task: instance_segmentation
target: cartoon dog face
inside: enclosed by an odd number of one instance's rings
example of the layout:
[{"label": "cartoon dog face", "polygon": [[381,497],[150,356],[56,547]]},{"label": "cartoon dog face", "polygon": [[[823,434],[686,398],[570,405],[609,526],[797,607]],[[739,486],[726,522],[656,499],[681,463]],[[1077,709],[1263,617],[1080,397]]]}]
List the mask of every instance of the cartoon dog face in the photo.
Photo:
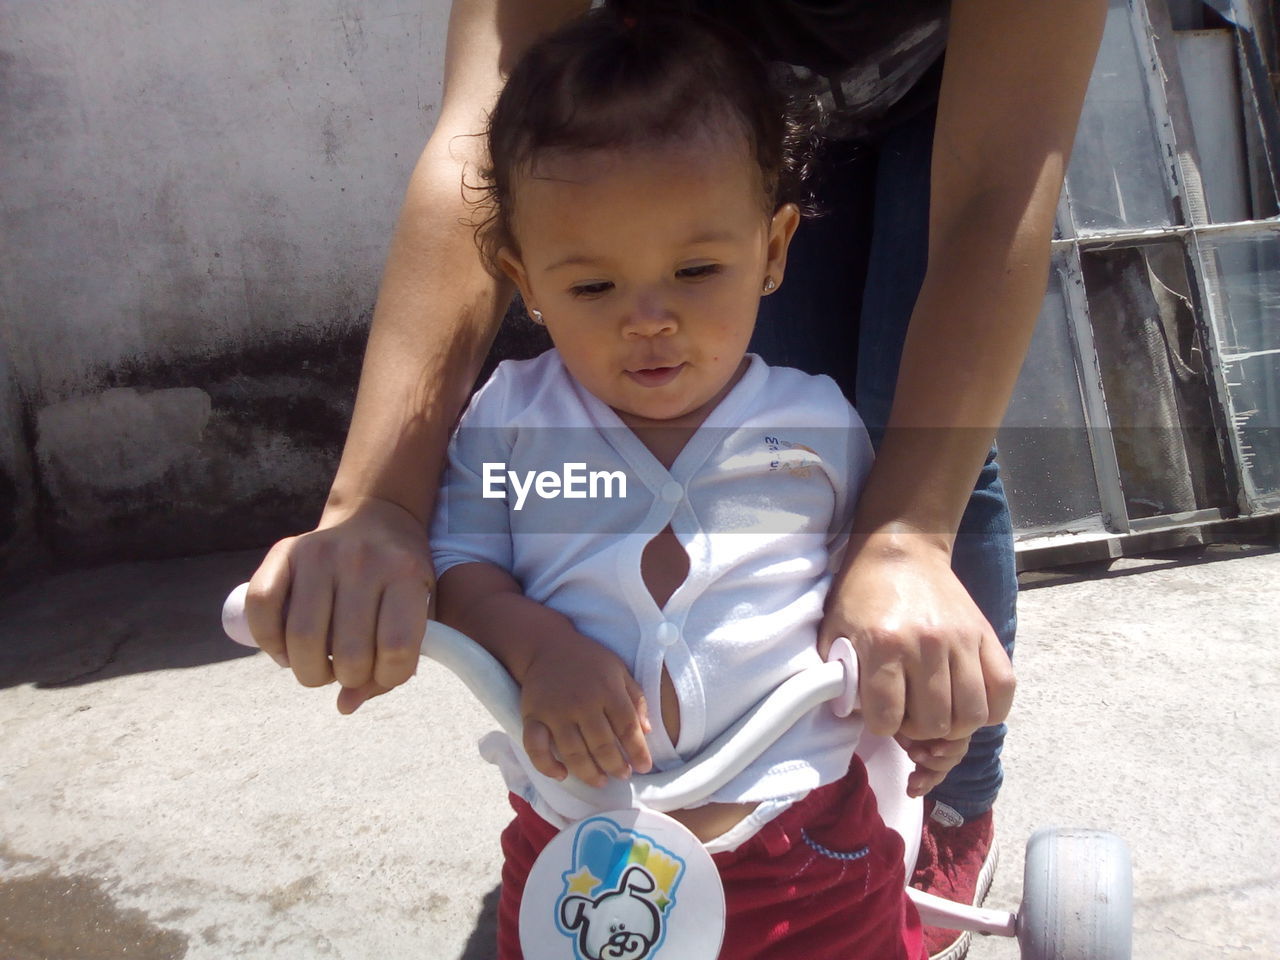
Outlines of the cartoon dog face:
[{"label": "cartoon dog face", "polygon": [[661,919],[657,907],[643,895],[655,890],[654,880],[641,866],[633,865],[622,874],[618,890],[607,892],[594,900],[578,895],[567,897],[561,902],[561,921],[568,930],[580,929],[578,942],[581,953],[592,960],[642,960],[659,939]]}]

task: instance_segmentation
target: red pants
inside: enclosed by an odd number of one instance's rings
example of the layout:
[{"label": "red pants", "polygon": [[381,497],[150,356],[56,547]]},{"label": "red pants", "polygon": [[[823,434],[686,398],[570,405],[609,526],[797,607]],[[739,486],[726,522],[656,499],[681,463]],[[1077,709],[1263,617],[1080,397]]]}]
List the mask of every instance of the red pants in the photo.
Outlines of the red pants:
[{"label": "red pants", "polygon": [[[927,960],[918,913],[906,896],[902,838],[882,823],[861,761],[855,758],[848,774],[838,782],[817,789],[769,823],[737,850],[714,855],[723,882],[727,908],[726,929],[721,958],[734,960]],[[504,861],[498,916],[498,960],[523,960],[518,937],[518,917],[525,881],[538,854],[558,832],[514,794],[510,798],[516,817],[501,835]]]}]

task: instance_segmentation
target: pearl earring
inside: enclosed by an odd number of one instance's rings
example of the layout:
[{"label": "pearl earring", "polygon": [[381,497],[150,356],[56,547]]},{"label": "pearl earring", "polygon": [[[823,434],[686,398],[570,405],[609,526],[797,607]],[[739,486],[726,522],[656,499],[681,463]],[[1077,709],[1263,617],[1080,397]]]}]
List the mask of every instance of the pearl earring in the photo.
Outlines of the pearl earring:
[{"label": "pearl earring", "polygon": [[529,314],[530,318],[537,324],[541,325],[545,325],[545,323],[542,312],[536,309],[530,309]]},{"label": "pearl earring", "polygon": [[765,293],[772,293],[777,287],[777,282],[769,275],[765,280],[763,289]]}]

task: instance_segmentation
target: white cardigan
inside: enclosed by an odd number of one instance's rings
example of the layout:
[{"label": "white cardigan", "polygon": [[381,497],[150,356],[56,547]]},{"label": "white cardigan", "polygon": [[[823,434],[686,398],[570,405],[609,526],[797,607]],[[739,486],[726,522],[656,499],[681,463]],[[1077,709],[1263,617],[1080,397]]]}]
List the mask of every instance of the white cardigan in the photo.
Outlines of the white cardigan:
[{"label": "white cardigan", "polygon": [[[659,704],[662,667],[669,670],[680,705],[680,734],[674,745],[656,716],[648,742],[657,769],[668,769],[695,755],[782,681],[817,662],[816,635],[832,573],[844,545],[858,492],[872,462],[872,448],[861,420],[831,379],[769,365],[752,354],[747,371],[688,442],[668,471],[609,407],[573,380],[554,349],[530,361],[503,362],[471,402],[449,447],[449,463],[430,537],[437,574],[465,562],[486,561],[510,571],[529,597],[566,615],[581,633],[607,646],[629,665],[650,704]],[[840,720],[820,706],[708,801],[733,802],[790,801],[845,774],[862,728],[857,718]],[[484,752],[501,765],[510,789],[570,820],[592,812],[533,769],[521,746],[505,737]],[[660,610],[642,580],[640,559],[647,542],[669,525],[689,556],[689,575]]]}]

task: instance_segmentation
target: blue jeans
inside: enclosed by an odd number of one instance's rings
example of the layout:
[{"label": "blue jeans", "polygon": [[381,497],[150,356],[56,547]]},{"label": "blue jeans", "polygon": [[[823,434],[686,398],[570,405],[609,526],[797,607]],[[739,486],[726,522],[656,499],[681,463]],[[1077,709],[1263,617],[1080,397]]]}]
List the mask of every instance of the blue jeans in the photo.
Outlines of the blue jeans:
[{"label": "blue jeans", "polygon": [[[892,129],[875,145],[830,144],[820,195],[827,214],[802,224],[791,247],[783,287],[764,299],[751,348],[771,362],[832,376],[855,404],[877,444],[888,417],[907,327],[926,269],[930,163],[935,112],[928,110]],[[1011,520],[992,447],[957,531],[952,569],[991,624],[1010,657],[1014,647],[1017,584]],[[991,808],[1002,783],[1001,751],[1006,727],[1002,724],[977,731],[966,756],[930,796],[973,818]]]}]

